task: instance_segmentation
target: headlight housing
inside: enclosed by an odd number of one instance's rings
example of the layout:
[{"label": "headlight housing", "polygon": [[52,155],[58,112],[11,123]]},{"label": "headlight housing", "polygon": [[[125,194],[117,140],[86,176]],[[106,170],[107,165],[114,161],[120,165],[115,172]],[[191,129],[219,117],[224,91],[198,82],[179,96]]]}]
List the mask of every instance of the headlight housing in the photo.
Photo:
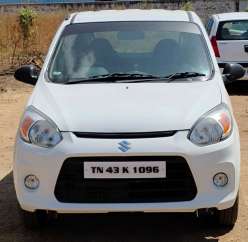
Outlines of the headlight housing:
[{"label": "headlight housing", "polygon": [[20,137],[26,142],[34,144],[41,147],[50,148],[55,146],[62,140],[62,136],[60,132],[55,123],[39,111],[32,107],[29,107],[25,112],[21,121],[19,129],[20,133]]},{"label": "headlight housing", "polygon": [[201,117],[195,124],[190,131],[190,132],[188,136],[189,140],[195,144],[200,146],[204,146],[214,144],[219,142],[229,137],[231,134],[233,126],[232,116],[226,104],[221,104],[216,107]]}]

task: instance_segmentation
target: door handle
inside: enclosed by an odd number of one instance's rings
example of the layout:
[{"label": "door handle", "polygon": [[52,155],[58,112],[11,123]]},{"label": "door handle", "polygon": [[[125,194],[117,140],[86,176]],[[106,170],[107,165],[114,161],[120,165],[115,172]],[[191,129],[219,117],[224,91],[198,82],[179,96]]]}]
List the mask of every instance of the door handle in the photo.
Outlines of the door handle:
[{"label": "door handle", "polygon": [[248,52],[248,45],[244,45],[244,51],[247,52]]}]

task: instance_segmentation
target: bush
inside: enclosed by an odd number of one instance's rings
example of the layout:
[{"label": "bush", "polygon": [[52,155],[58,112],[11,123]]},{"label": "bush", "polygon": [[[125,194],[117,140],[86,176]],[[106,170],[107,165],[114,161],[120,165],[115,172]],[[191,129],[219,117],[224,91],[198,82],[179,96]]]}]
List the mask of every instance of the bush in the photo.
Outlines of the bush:
[{"label": "bush", "polygon": [[181,10],[188,11],[193,11],[193,6],[191,2],[189,1],[188,1],[182,5]]},{"label": "bush", "polygon": [[29,8],[22,8],[19,13],[19,24],[21,32],[23,38],[24,44],[30,39],[32,32],[32,27],[33,27],[36,16],[36,12]]}]

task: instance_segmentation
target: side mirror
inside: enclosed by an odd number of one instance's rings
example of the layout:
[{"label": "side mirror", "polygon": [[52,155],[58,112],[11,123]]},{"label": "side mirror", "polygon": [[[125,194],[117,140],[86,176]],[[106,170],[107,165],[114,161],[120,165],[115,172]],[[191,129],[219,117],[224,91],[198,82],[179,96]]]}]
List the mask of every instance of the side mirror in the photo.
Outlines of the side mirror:
[{"label": "side mirror", "polygon": [[239,79],[243,77],[245,74],[246,70],[239,64],[228,64],[230,63],[226,64],[225,65],[223,72],[224,81],[225,83],[229,83]]},{"label": "side mirror", "polygon": [[33,65],[24,65],[15,71],[14,75],[15,79],[20,81],[26,83],[33,85],[35,85],[38,79],[40,71],[38,68]]}]

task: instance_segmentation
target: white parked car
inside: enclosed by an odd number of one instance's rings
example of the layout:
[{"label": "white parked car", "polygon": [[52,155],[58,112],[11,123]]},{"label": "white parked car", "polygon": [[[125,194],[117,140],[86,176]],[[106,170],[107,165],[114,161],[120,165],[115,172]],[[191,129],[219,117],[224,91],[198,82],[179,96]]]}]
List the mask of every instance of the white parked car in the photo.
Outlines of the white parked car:
[{"label": "white parked car", "polygon": [[33,66],[24,66],[16,71],[15,78],[26,83],[37,83],[22,117],[16,140],[14,160],[14,180],[17,197],[27,223],[45,222],[50,214],[59,213],[155,212],[209,212],[216,214],[220,223],[226,225],[233,225],[237,219],[240,169],[240,149],[238,128],[232,112],[230,101],[223,82],[238,79],[244,74],[244,70],[239,64],[227,65],[223,77],[220,72],[208,36],[198,16],[194,12],[155,10],[109,10],[105,11],[74,13],[62,23],[52,43],[41,71]]},{"label": "white parked car", "polygon": [[[220,67],[223,69],[226,63],[240,63],[244,68],[248,68],[248,12],[235,12],[233,13],[228,13],[218,14],[214,15],[210,18],[206,27],[208,33],[218,62]],[[244,78],[248,77],[247,73]]]}]

